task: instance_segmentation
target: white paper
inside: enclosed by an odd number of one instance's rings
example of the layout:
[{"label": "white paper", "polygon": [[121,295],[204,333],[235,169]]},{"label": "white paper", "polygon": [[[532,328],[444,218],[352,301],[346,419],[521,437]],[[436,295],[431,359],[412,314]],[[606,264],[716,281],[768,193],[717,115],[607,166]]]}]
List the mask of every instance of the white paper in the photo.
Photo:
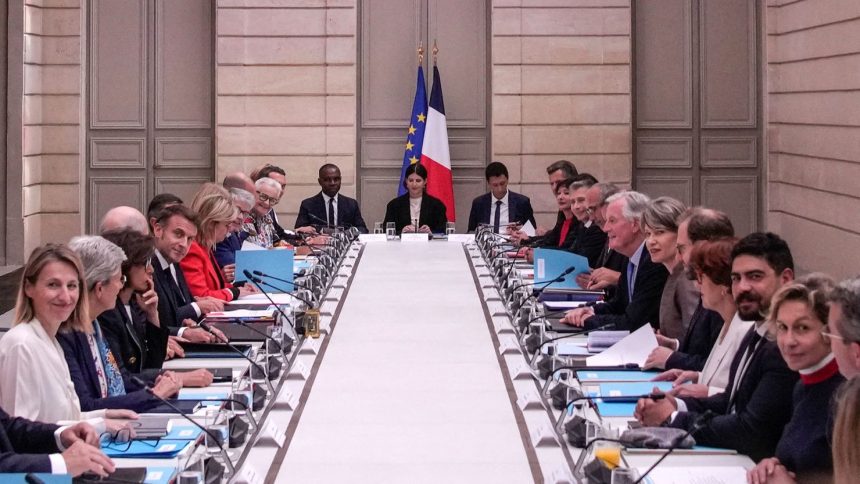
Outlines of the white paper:
[{"label": "white paper", "polygon": [[560,356],[587,356],[591,354],[587,349],[587,348],[575,342],[562,342],[557,344],[557,354]]},{"label": "white paper", "polygon": [[[663,467],[658,466],[646,477],[644,482],[652,484],[730,484],[746,482],[746,470],[739,466],[701,466],[681,467],[677,466]],[[648,468],[638,468],[640,475],[645,472]]]},{"label": "white paper", "polygon": [[220,311],[208,313],[207,318],[221,319],[224,318],[273,318],[277,310],[273,309],[251,310],[243,309],[238,310]]},{"label": "white paper", "polygon": [[429,242],[429,234],[423,233],[401,233],[401,242]]},{"label": "white paper", "polygon": [[474,243],[475,239],[475,234],[449,234],[447,240],[450,242],[467,243]]},{"label": "white paper", "polygon": [[249,251],[260,250],[266,250],[265,248],[261,246],[245,240],[242,244],[241,250],[245,251],[245,250]]},{"label": "white paper", "polygon": [[386,234],[359,234],[359,242],[387,242],[387,238]]},{"label": "white paper", "polygon": [[546,308],[554,311],[557,310],[572,309],[580,307],[585,305],[588,301],[543,301]]},{"label": "white paper", "polygon": [[535,228],[532,224],[530,220],[527,220],[520,230],[524,233],[530,237],[534,237],[536,235]]},{"label": "white paper", "polygon": [[[236,300],[228,302],[227,304],[263,304],[270,305],[271,303],[265,294],[257,293],[255,294],[245,295]],[[268,295],[275,304],[280,305],[288,305],[296,299],[290,293],[268,293]]]},{"label": "white paper", "polygon": [[588,366],[609,366],[624,365],[630,363],[634,363],[644,367],[645,362],[653,349],[657,347],[658,345],[654,331],[650,324],[646,324],[629,335],[608,349],[597,355],[587,358],[586,362]]}]

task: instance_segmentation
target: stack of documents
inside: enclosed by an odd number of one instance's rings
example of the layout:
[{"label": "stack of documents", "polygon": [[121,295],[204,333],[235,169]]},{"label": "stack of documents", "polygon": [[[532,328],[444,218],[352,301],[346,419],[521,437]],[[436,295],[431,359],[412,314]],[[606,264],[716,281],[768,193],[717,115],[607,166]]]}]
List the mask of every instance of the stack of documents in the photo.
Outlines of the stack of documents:
[{"label": "stack of documents", "polygon": [[590,352],[595,353],[605,350],[613,346],[630,334],[629,331],[596,331],[588,334],[587,347]]},{"label": "stack of documents", "polygon": [[245,322],[274,322],[277,312],[275,308],[271,306],[261,309],[239,309],[223,311],[211,312],[206,315],[206,320],[211,323],[218,322],[226,322],[235,319],[240,319]]}]

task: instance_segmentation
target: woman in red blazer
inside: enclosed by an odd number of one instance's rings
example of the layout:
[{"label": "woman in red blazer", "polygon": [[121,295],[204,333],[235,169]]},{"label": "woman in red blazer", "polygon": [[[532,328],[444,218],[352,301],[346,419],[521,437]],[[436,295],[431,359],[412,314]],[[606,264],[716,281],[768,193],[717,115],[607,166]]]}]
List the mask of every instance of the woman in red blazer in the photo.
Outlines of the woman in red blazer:
[{"label": "woman in red blazer", "polygon": [[211,297],[226,301],[234,300],[243,295],[255,292],[252,286],[234,287],[227,279],[214,258],[214,246],[226,237],[229,226],[237,215],[237,210],[228,191],[215,183],[207,183],[196,193],[190,208],[197,213],[199,218],[199,227],[196,239],[191,245],[187,254],[179,263],[193,297]]}]

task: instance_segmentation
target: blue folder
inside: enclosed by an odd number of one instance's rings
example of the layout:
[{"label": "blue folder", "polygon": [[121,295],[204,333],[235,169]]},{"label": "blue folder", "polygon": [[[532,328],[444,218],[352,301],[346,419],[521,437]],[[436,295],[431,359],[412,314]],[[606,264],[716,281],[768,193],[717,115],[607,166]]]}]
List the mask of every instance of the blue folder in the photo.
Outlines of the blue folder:
[{"label": "blue folder", "polygon": [[636,406],[635,402],[630,403],[628,402],[608,402],[598,401],[596,404],[598,413],[603,417],[632,417],[634,414]]},{"label": "blue folder", "polygon": [[231,391],[231,387],[211,387],[202,392],[198,389],[191,390],[187,389],[181,389],[175,399],[182,400],[196,400],[200,401],[213,400],[221,400],[229,398]]},{"label": "blue folder", "polygon": [[575,267],[574,271],[566,275],[563,281],[550,283],[547,289],[581,289],[576,282],[576,277],[580,274],[589,272],[590,268],[586,257],[567,251],[539,248],[534,250],[534,283],[535,289],[539,289],[549,281],[557,277],[570,267]]},{"label": "blue folder", "polygon": [[145,479],[145,484],[168,484],[176,472],[176,469],[169,467],[147,467],[147,473]]},{"label": "blue folder", "polygon": [[192,445],[192,441],[176,440],[136,440],[124,443],[112,443],[108,441],[102,442],[101,449],[108,457],[115,458],[144,458],[148,459],[165,458],[170,458],[174,457],[183,451],[188,445]]},{"label": "blue folder", "polygon": [[174,425],[169,433],[165,436],[161,438],[162,441],[169,440],[190,441],[195,440],[202,434],[202,430],[192,425]]},{"label": "blue folder", "polygon": [[285,249],[274,249],[272,250],[253,250],[237,251],[235,255],[236,262],[235,277],[235,282],[247,281],[244,271],[246,270],[250,272],[259,271],[273,277],[256,276],[266,283],[271,285],[262,284],[263,289],[267,292],[291,292],[295,289],[292,284],[294,272],[294,251]]},{"label": "blue folder", "polygon": [[[36,473],[32,474],[35,475],[47,484],[68,484],[72,482],[72,476],[67,474],[56,474],[58,475],[43,473]],[[25,473],[0,473],[0,482],[12,484],[26,484],[25,476],[28,475]]]},{"label": "blue folder", "polygon": [[653,388],[656,387],[663,392],[669,392],[672,388],[672,382],[664,381],[658,382],[624,382],[602,383],[599,386],[599,392],[600,396],[633,396],[646,395],[652,393]]},{"label": "blue folder", "polygon": [[622,370],[591,370],[585,369],[577,371],[577,379],[582,383],[622,382],[649,382],[660,373],[650,371]]}]

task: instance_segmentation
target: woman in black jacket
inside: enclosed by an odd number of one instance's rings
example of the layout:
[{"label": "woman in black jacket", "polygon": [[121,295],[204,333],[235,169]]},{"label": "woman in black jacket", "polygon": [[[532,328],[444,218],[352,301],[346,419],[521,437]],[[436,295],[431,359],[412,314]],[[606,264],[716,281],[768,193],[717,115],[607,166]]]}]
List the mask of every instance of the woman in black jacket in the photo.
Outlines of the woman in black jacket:
[{"label": "woman in black jacket", "polygon": [[446,206],[438,199],[425,193],[425,189],[427,181],[427,170],[419,163],[409,165],[406,171],[404,184],[407,189],[407,193],[392,200],[387,205],[384,223],[395,222],[396,233],[444,233],[447,225]]}]

